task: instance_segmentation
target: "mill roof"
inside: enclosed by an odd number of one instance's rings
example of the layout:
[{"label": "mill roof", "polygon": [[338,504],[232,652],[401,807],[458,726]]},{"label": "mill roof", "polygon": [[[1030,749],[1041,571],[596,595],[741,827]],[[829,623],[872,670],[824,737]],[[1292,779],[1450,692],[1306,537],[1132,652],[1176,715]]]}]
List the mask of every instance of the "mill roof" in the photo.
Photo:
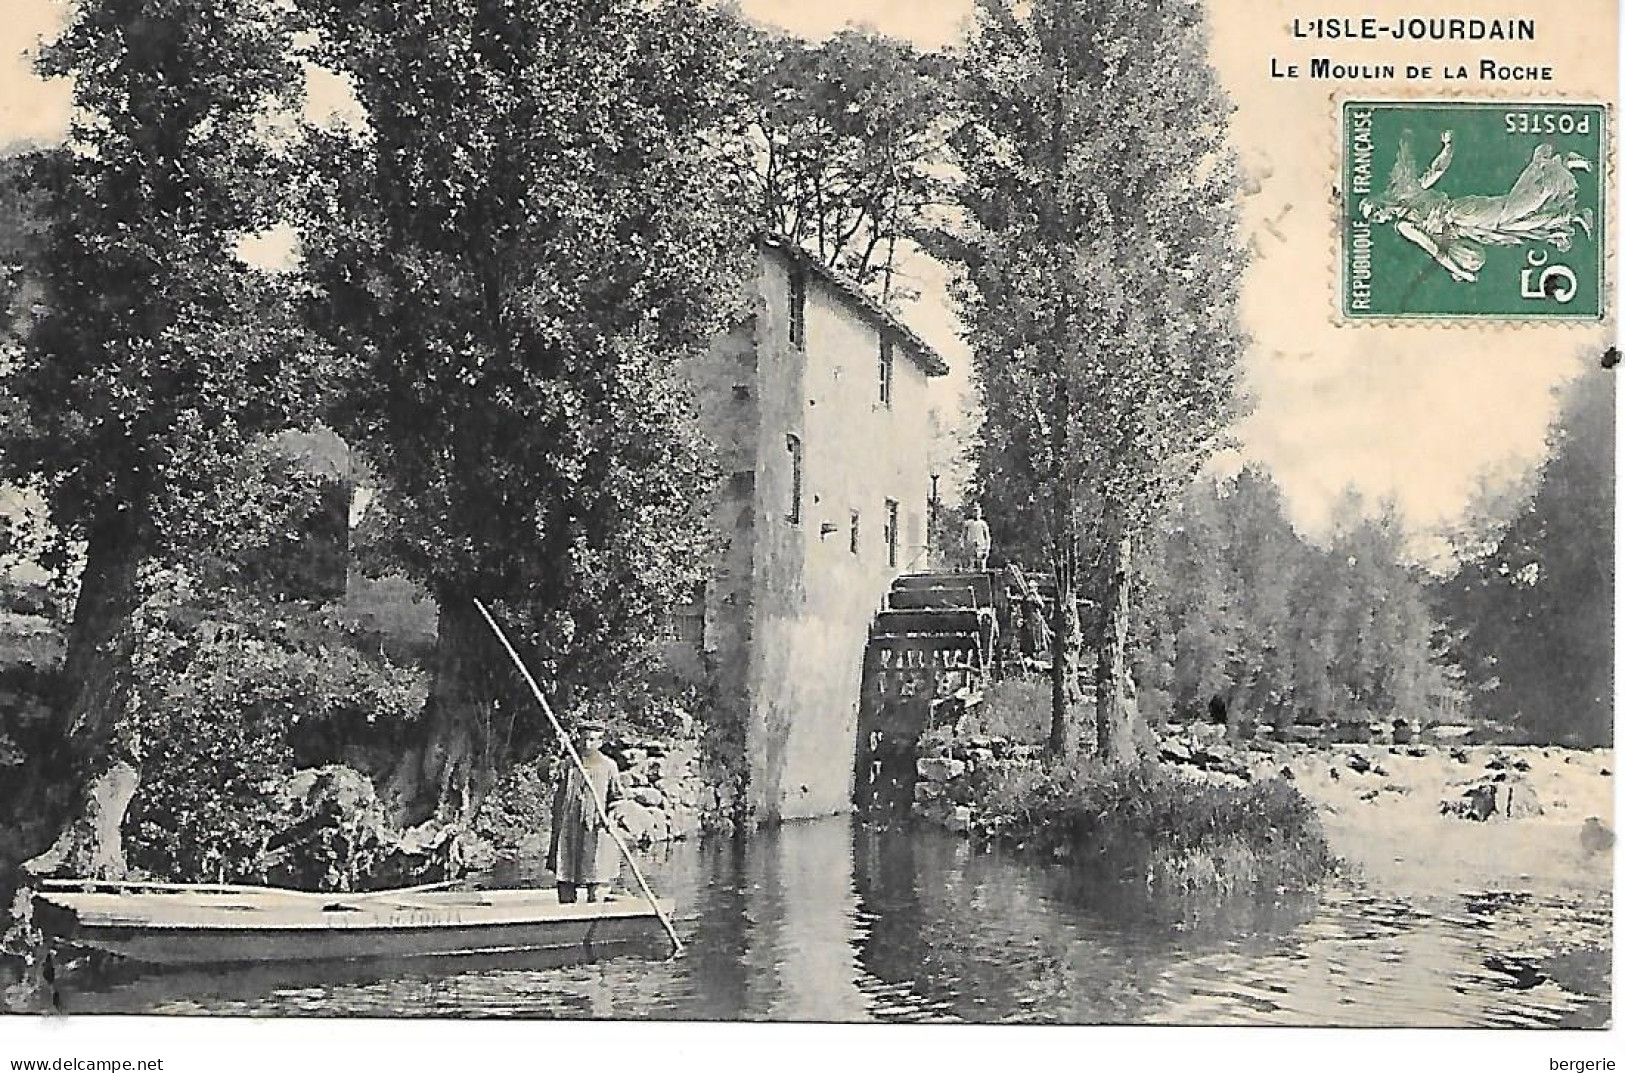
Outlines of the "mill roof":
[{"label": "mill roof", "polygon": [[909,326],[865,292],[855,280],[831,268],[784,236],[773,234],[764,234],[758,237],[762,246],[779,252],[798,268],[826,283],[852,305],[876,328],[890,334],[902,342],[904,351],[929,376],[945,376],[950,370],[944,358]]}]

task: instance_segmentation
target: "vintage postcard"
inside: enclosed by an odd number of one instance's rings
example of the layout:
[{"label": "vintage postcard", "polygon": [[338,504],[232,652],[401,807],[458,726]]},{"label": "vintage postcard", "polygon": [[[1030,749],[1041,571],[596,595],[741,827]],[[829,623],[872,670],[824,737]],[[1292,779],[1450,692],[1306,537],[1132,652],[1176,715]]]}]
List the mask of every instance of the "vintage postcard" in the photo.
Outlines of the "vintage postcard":
[{"label": "vintage postcard", "polygon": [[1317,1064],[1431,1061],[1400,1028],[1508,1030],[1431,1036],[1440,1057],[1495,1056],[1541,1070],[1614,1068],[1614,609],[1619,11],[1604,0],[1368,0],[1340,8],[1289,0],[10,0],[0,44],[0,1061],[34,1069],[271,1067],[288,1059],[218,1032],[234,1016],[272,1033],[342,1017],[325,1046],[415,1069],[466,1059],[484,1021],[980,1025],[916,1037],[929,1056],[1063,1046],[1074,1060],[1293,1055],[1293,1028],[1382,1030],[1317,1048]]}]

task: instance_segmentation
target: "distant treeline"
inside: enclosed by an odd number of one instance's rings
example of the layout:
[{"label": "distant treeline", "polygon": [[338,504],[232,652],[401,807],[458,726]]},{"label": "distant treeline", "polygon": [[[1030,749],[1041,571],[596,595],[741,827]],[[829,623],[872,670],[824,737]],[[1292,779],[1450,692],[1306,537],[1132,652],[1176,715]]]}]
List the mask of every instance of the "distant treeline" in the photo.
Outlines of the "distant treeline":
[{"label": "distant treeline", "polygon": [[1450,538],[1457,566],[1444,578],[1415,565],[1401,517],[1390,505],[1371,510],[1355,492],[1346,492],[1321,543],[1306,540],[1291,527],[1280,491],[1266,471],[1249,467],[1232,478],[1200,478],[1174,507],[1140,561],[1143,595],[1136,603],[1135,656],[1141,708],[1153,717],[1206,718],[1212,698],[1220,697],[1233,718],[1271,723],[1381,720],[1494,722],[1534,741],[1600,746],[1612,739],[1613,384],[1595,375],[1572,383],[1548,439],[1548,459],[1530,478],[1480,495]]},{"label": "distant treeline", "polygon": [[1181,716],[1205,715],[1215,696],[1238,718],[1268,722],[1329,722],[1434,717],[1453,703],[1456,677],[1445,657],[1443,629],[1430,605],[1425,577],[1405,562],[1403,525],[1391,508],[1371,514],[1355,492],[1344,493],[1324,546],[1300,538],[1289,522],[1280,491],[1265,471],[1250,467],[1230,480],[1200,479],[1177,505],[1152,545],[1144,570],[1147,597],[1139,602],[1137,665],[1143,706]]}]

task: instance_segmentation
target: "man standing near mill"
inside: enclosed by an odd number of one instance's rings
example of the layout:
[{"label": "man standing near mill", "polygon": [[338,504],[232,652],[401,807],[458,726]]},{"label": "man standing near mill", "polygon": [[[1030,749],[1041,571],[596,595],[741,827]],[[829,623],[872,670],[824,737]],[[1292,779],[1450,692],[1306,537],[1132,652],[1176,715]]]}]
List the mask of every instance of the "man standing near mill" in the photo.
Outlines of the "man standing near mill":
[{"label": "man standing near mill", "polygon": [[986,571],[991,548],[991,535],[989,527],[983,516],[982,507],[976,503],[972,508],[972,513],[965,523],[964,538],[966,549],[970,553],[973,570]]},{"label": "man standing near mill", "polygon": [[606,738],[601,724],[586,722],[576,728],[576,746],[587,780],[573,764],[566,766],[555,793],[547,868],[555,873],[559,902],[566,904],[577,902],[577,887],[584,887],[586,902],[599,901],[599,887],[606,887],[618,878],[620,869],[619,851],[600,814],[599,804],[606,814],[611,804],[623,796],[616,762],[600,750]]}]

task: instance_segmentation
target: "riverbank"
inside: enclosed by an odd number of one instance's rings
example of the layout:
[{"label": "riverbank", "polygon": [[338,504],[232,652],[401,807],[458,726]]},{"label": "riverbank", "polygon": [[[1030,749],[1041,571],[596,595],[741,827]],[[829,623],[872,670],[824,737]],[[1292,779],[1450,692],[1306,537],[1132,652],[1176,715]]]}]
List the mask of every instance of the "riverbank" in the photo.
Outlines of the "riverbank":
[{"label": "riverbank", "polygon": [[1125,765],[1103,766],[1086,754],[1062,764],[1048,764],[1033,747],[991,737],[971,736],[959,741],[940,736],[922,744],[927,754],[918,761],[913,810],[917,818],[988,843],[999,843],[1043,859],[1078,862],[1086,873],[1123,881],[1156,894],[1207,899],[1254,892],[1314,889],[1328,873],[1333,861],[1314,806],[1286,778],[1186,777],[1180,766],[1149,757]]},{"label": "riverbank", "polygon": [[[1531,746],[1247,743],[1239,748],[1202,728],[1183,728],[1159,742],[1159,769],[1170,779],[1236,790],[1280,780],[1293,786],[1313,808],[1332,855],[1349,875],[1394,895],[1454,895],[1466,891],[1513,892],[1612,901],[1613,851],[1598,847],[1597,831],[1614,827],[1613,751]],[[920,762],[914,813],[919,819],[964,834],[1001,838],[1010,826],[1011,792],[988,792],[986,776],[1008,783],[1011,770],[1035,773],[1042,767],[1036,748],[992,738],[957,742]],[[1019,823],[1037,823],[1036,811]]]}]

